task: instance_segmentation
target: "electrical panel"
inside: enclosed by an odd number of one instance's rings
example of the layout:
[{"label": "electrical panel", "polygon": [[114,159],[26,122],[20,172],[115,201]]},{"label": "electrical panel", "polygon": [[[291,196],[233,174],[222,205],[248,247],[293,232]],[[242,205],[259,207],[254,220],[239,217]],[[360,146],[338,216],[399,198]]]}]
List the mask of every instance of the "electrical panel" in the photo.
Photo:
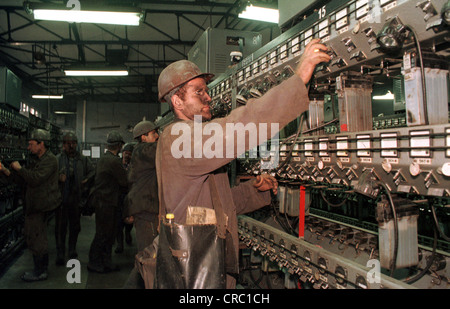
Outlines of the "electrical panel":
[{"label": "electrical panel", "polygon": [[[0,105],[0,163],[8,168],[13,161],[18,161],[22,166],[26,166],[34,158],[29,154],[28,147],[28,137],[32,130],[39,128],[48,130],[51,134],[51,141],[50,150],[55,154],[59,153],[61,148],[61,132],[60,128],[46,120],[32,115],[25,116],[15,108],[8,101]],[[6,176],[0,173],[0,232],[0,272],[3,272],[8,266],[21,252],[25,244],[23,233],[24,223],[24,211],[26,207],[25,198],[25,193],[26,187],[13,182]]]},{"label": "electrical panel", "polygon": [[[19,254],[22,249],[25,242],[23,236],[23,228],[24,218],[23,218],[25,195],[24,187],[11,182],[7,177],[0,173],[0,229],[2,232],[0,235],[0,272]],[[28,134],[29,124],[28,118],[21,114],[8,104],[0,104],[0,158],[1,164],[9,167],[10,162],[19,161],[22,165],[27,161],[28,155],[28,142],[27,138]]]},{"label": "electrical panel", "polygon": [[[241,251],[248,260],[267,272],[279,272],[285,276],[285,287],[294,288],[300,285],[316,288],[449,288],[450,271],[450,154],[449,91],[449,5],[447,0],[412,1],[408,0],[358,0],[354,1],[329,1],[277,38],[249,56],[210,83],[211,109],[214,117],[223,117],[292,76],[305,47],[315,37],[330,48],[331,62],[319,64],[309,85],[310,108],[292,124],[295,128],[283,128],[278,150],[280,165],[265,171],[262,158],[247,157],[237,160],[235,177],[244,179],[268,172],[279,180],[279,193],[270,207],[239,218],[239,232],[246,249]],[[395,95],[375,100],[374,92]],[[369,265],[378,265],[375,281]]]}]

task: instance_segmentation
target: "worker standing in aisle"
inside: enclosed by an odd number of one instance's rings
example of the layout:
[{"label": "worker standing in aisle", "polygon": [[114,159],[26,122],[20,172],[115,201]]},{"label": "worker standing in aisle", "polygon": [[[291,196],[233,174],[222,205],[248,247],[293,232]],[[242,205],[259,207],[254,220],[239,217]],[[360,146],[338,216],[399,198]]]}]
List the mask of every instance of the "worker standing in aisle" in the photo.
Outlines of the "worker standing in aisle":
[{"label": "worker standing in aisle", "polygon": [[57,155],[59,170],[59,186],[61,191],[62,201],[61,205],[55,213],[55,235],[57,254],[56,261],[56,265],[65,265],[66,236],[68,231],[68,259],[78,258],[76,248],[77,242],[81,227],[80,221],[81,213],[79,204],[81,199],[81,194],[85,184],[88,183],[89,179],[95,175],[95,170],[89,158],[83,155],[77,150],[78,142],[77,136],[72,132],[68,132],[63,135],[63,151]]},{"label": "worker standing in aisle", "polygon": [[[159,213],[158,188],[157,185],[155,159],[157,146],[157,142],[159,138],[158,127],[151,121],[144,120],[135,125],[133,132],[133,137],[137,142],[132,155],[128,179],[130,190],[127,199],[127,206],[125,212],[126,222],[133,222],[135,229],[137,248],[138,252],[141,252],[147,247],[151,245],[158,233]],[[145,286],[142,276],[136,267],[134,267],[125,285],[127,288],[131,287],[133,288]]]},{"label": "worker standing in aisle", "polygon": [[128,195],[128,203],[125,215],[129,221],[134,223],[136,234],[137,248],[139,252],[144,249],[152,243],[157,234],[159,208],[155,161],[158,136],[157,127],[153,122],[147,121],[142,121],[135,126],[133,132],[133,136],[138,142],[133,151],[128,179],[130,187]]},{"label": "worker standing in aisle", "polygon": [[12,177],[14,181],[19,183],[23,181],[26,183],[25,212],[25,218],[24,233],[26,240],[27,247],[32,253],[34,265],[34,270],[30,272],[25,272],[21,277],[22,280],[29,282],[45,280],[48,278],[48,266],[49,258],[47,232],[47,223],[49,216],[61,203],[61,195],[58,186],[58,163],[56,157],[49,149],[51,139],[50,132],[42,129],[36,129],[31,132],[28,144],[28,149],[32,155],[38,157],[32,161],[29,167],[22,167],[20,163],[16,161],[11,163],[12,172],[0,164],[2,172],[6,175]]},{"label": "worker standing in aisle", "polygon": [[[184,60],[169,65],[160,75],[158,85],[160,101],[168,103],[175,116],[176,121],[164,129],[158,145],[156,158],[161,214],[170,214],[177,225],[172,230],[161,225],[156,266],[156,288],[234,288],[238,271],[238,246],[237,215],[250,212],[269,204],[272,200],[268,190],[276,191],[277,183],[273,177],[264,174],[254,181],[249,181],[230,189],[228,174],[223,167],[238,156],[238,146],[235,142],[231,149],[232,157],[227,155],[210,157],[198,152],[211,140],[211,134],[201,134],[206,124],[213,125],[215,129],[224,133],[218,142],[226,148],[228,140],[233,139],[236,132],[232,132],[233,136],[227,135],[227,124],[247,123],[260,124],[278,123],[280,130],[308,109],[309,100],[306,85],[310,80],[317,64],[330,61],[326,46],[313,39],[306,47],[293,76],[279,85],[270,90],[261,98],[249,100],[245,106],[235,109],[227,117],[211,120],[210,104],[211,99],[208,93],[207,82],[214,76],[202,72],[191,62]],[[219,237],[226,240],[226,250],[218,253],[210,252],[215,257],[225,256],[224,267],[218,259],[211,261],[206,256],[201,260],[188,254],[203,254],[193,246],[202,247],[202,242],[196,242],[195,235],[181,234],[189,219],[189,213],[199,207],[203,209],[203,213],[208,213],[208,209],[214,209],[215,220]],[[168,243],[172,245],[170,237],[182,237],[177,243],[180,247],[168,249]],[[184,267],[185,273],[175,272],[180,266]],[[249,141],[245,140],[245,151],[250,149]],[[180,232],[180,235],[163,235],[167,233]],[[216,269],[223,267],[223,272]],[[265,141],[259,140],[258,145]],[[187,241],[191,244],[186,248]],[[218,246],[218,251],[224,250]]]},{"label": "worker standing in aisle", "polygon": [[118,155],[125,143],[119,132],[115,131],[111,131],[107,136],[107,142],[106,151],[97,162],[94,186],[91,191],[90,203],[95,206],[95,212],[96,232],[90,248],[89,255],[88,270],[93,272],[104,273],[119,270],[118,266],[112,264],[112,246],[114,245],[117,229],[119,200],[121,193],[127,191],[127,174]]}]

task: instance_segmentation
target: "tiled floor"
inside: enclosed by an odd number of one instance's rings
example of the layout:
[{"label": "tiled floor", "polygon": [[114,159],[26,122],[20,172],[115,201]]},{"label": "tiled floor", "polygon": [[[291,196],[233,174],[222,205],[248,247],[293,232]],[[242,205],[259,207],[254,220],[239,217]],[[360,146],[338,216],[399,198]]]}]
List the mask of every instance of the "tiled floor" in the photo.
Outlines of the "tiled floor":
[{"label": "tiled floor", "polygon": [[29,251],[25,248],[22,253],[0,277],[0,289],[119,289],[123,288],[134,266],[134,259],[137,252],[135,241],[134,228],[132,232],[133,241],[131,245],[124,244],[124,252],[119,254],[114,253],[115,245],[113,248],[113,262],[120,267],[120,271],[113,272],[105,274],[92,273],[87,270],[88,255],[90,246],[95,234],[95,216],[87,217],[82,216],[81,221],[82,229],[79,236],[77,248],[78,257],[81,267],[80,283],[69,283],[67,279],[69,273],[69,279],[73,278],[74,268],[70,267],[55,265],[56,251],[54,232],[54,219],[50,220],[48,228],[49,254],[49,267],[48,272],[49,276],[47,280],[43,281],[27,283],[19,278],[26,271],[32,270],[33,266],[32,257]]}]

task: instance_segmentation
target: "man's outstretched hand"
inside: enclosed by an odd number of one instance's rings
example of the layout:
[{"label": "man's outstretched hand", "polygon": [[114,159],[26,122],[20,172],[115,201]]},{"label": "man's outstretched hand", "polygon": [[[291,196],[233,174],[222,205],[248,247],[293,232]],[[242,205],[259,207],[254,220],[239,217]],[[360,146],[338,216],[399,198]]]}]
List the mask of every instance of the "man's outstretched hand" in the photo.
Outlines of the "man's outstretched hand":
[{"label": "man's outstretched hand", "polygon": [[277,180],[272,176],[268,174],[261,174],[263,175],[258,175],[254,184],[253,185],[256,189],[262,192],[269,191],[267,190],[272,190],[275,195],[277,194],[278,184]]},{"label": "man's outstretched hand", "polygon": [[305,84],[309,83],[312,76],[316,67],[320,63],[325,62],[329,62],[331,59],[330,55],[327,54],[328,48],[324,45],[320,43],[320,39],[313,39],[305,48],[305,50],[301,57],[298,65],[296,70],[296,74],[302,79]]}]

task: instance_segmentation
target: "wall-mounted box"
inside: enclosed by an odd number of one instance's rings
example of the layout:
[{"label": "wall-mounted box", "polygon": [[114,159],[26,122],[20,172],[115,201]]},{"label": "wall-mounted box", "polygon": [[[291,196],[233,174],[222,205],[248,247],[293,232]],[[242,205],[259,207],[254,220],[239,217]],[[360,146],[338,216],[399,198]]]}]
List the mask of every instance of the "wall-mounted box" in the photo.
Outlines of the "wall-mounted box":
[{"label": "wall-mounted box", "polygon": [[202,72],[206,72],[211,73],[217,76],[226,72],[231,63],[231,58],[230,53],[234,51],[241,51],[244,59],[262,47],[262,36],[259,32],[239,31],[224,29],[212,28],[208,28],[201,36],[188,53],[188,59],[196,64]]},{"label": "wall-mounted box", "polygon": [[5,67],[0,67],[0,103],[5,103],[10,105],[16,109],[16,110],[20,110],[21,97],[22,91],[22,83],[19,77],[18,77],[11,71]]}]

